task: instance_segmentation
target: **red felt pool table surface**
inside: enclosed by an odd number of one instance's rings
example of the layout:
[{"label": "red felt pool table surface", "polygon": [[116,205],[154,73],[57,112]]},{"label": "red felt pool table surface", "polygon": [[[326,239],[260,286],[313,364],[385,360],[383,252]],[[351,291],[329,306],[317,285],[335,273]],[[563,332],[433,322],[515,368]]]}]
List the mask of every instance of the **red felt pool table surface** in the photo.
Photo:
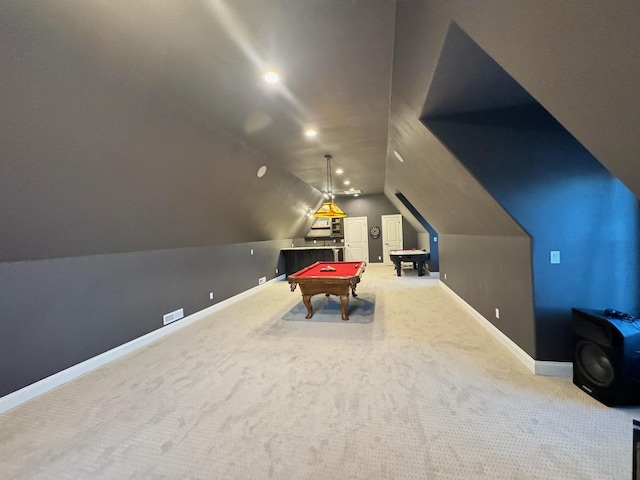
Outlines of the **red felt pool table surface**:
[{"label": "red felt pool table surface", "polygon": [[[364,262],[316,262],[316,263],[304,268],[297,272],[289,276],[290,277],[298,278],[303,277],[351,277],[359,273],[359,270]],[[327,270],[328,267],[334,268],[336,271]]]}]

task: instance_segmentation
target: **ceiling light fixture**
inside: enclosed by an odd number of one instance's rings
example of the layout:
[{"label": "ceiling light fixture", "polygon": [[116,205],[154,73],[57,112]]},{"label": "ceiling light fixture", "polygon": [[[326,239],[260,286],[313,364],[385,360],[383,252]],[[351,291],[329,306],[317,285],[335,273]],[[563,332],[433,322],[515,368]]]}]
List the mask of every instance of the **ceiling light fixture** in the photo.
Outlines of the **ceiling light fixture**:
[{"label": "ceiling light fixture", "polygon": [[268,71],[270,72],[266,72],[263,76],[263,80],[270,84],[275,84],[280,82],[281,78],[279,74],[273,71]]},{"label": "ceiling light fixture", "polygon": [[334,197],[332,185],[331,166],[331,162],[332,156],[326,153],[325,158],[327,161],[327,192],[324,196],[328,198],[314,214],[315,217],[328,218],[342,218],[347,216],[345,212],[335,203],[333,201]]},{"label": "ceiling light fixture", "polygon": [[351,182],[349,180],[345,180],[344,183],[344,185],[348,186],[348,184],[349,186]]},{"label": "ceiling light fixture", "polygon": [[312,138],[317,136],[317,131],[313,129],[309,129],[305,131],[305,136],[309,138]]},{"label": "ceiling light fixture", "polygon": [[401,162],[404,162],[404,160],[402,156],[396,151],[394,149],[393,153],[396,158]]},{"label": "ceiling light fixture", "polygon": [[342,173],[344,172],[343,169],[339,168],[334,172],[338,175],[344,174]]}]

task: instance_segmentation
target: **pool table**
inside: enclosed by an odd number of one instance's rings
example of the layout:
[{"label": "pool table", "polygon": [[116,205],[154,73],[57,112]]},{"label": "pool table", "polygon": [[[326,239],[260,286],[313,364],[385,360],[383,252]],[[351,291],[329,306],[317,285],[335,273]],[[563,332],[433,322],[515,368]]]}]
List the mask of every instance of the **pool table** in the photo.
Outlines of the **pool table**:
[{"label": "pool table", "polygon": [[401,276],[401,262],[405,261],[413,263],[414,267],[418,269],[418,275],[423,277],[425,267],[430,259],[430,253],[425,251],[412,249],[413,250],[391,250],[389,253],[391,260],[394,262],[397,276]]},{"label": "pool table", "polygon": [[340,297],[342,320],[350,320],[346,311],[349,299],[349,291],[356,298],[355,290],[365,269],[366,262],[317,262],[304,268],[293,274],[288,276],[288,280],[292,293],[299,284],[303,300],[308,312],[305,318],[309,319],[314,315],[311,303],[311,297],[318,294],[333,295]]}]

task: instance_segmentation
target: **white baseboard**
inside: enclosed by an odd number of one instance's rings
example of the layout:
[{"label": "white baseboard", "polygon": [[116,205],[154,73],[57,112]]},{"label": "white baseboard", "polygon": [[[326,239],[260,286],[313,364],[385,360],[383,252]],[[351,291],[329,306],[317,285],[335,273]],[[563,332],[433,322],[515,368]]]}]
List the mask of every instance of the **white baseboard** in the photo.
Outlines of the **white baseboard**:
[{"label": "white baseboard", "polygon": [[128,342],[43,379],[0,398],[0,413],[5,412],[58,387],[68,382],[155,341],[211,314],[254,294],[258,290],[273,282],[283,280],[286,275],[281,275],[273,279],[197,312]]},{"label": "white baseboard", "polygon": [[569,378],[573,376],[573,362],[542,361],[535,360],[536,365],[535,374],[544,376],[567,377]]},{"label": "white baseboard", "polygon": [[440,286],[446,291],[481,325],[495,338],[515,356],[534,374],[545,376],[571,377],[573,372],[573,366],[572,362],[541,361],[534,359],[520,347],[460,297],[449,287],[440,280]]}]

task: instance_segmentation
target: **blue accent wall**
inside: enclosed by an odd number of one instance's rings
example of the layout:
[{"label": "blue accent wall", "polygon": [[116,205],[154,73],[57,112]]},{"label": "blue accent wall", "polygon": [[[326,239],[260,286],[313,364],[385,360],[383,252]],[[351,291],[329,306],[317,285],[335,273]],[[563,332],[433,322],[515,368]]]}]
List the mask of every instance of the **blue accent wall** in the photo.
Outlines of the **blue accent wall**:
[{"label": "blue accent wall", "polygon": [[[640,315],[640,222],[638,202],[634,195],[538,104],[481,112],[469,113],[424,120],[425,124],[469,170],[532,238],[531,256],[533,277],[536,347],[536,360],[570,361],[572,357],[570,322],[571,307],[602,309],[609,307]],[[550,251],[560,251],[560,264],[550,264]]]},{"label": "blue accent wall", "polygon": [[438,235],[436,231],[402,193],[396,193],[396,196],[418,221],[429,233],[430,241],[430,253],[429,270],[435,272],[439,272],[439,262]]}]

